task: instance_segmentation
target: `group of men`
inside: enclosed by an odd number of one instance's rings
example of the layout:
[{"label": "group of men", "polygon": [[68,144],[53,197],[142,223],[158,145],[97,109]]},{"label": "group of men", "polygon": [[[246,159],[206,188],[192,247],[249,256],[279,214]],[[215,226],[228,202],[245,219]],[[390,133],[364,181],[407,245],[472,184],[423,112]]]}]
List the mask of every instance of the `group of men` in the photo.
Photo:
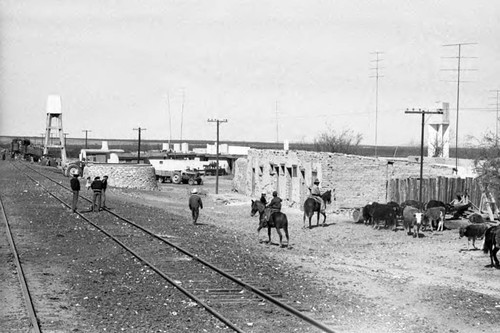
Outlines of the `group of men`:
[{"label": "group of men", "polygon": [[[93,193],[92,201],[92,205],[90,211],[94,212],[98,212],[107,207],[106,206],[106,193],[108,182],[108,177],[106,174],[101,181],[100,176],[96,176],[92,182],[91,177],[87,177],[87,181],[86,186],[87,190],[92,189]],[[81,189],[80,182],[79,178],[80,176],[79,172],[74,172],[71,180],[70,181],[71,188],[73,192],[72,208],[72,212],[75,213],[77,212],[77,206],[79,195]]]}]

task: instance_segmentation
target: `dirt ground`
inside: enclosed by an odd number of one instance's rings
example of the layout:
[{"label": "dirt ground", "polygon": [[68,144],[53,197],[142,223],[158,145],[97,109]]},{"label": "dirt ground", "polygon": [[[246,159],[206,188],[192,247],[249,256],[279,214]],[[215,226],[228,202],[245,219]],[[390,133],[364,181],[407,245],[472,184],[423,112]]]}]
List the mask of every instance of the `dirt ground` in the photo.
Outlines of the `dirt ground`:
[{"label": "dirt ground", "polygon": [[[214,179],[207,178],[200,188],[205,206],[201,213],[200,222],[215,225],[235,231],[241,236],[240,242],[253,242],[268,256],[294,268],[323,286],[320,292],[336,294],[335,303],[318,305],[318,311],[331,312],[329,323],[335,330],[350,332],[362,330],[369,332],[489,332],[499,331],[500,313],[500,270],[485,266],[490,262],[489,256],[478,249],[467,250],[467,239],[459,237],[457,228],[468,221],[446,221],[444,232],[425,231],[420,238],[413,238],[400,228],[396,232],[388,230],[377,230],[359,223],[354,223],[348,214],[328,214],[327,227],[304,228],[301,210],[284,207],[283,212],[287,214],[290,226],[290,245],[286,248],[279,248],[277,232],[272,231],[272,245],[261,242],[267,239],[267,232],[263,229],[257,239],[257,217],[250,217],[251,198],[231,191],[232,183],[227,177],[219,181],[219,195],[215,194]],[[189,223],[186,204],[190,186],[162,185],[159,193],[128,193],[120,191],[122,197],[131,197],[147,205],[165,207],[184,215]],[[356,326],[356,317],[374,316],[373,327]],[[483,241],[477,241],[476,246],[480,248]]]},{"label": "dirt ground", "polygon": [[[182,227],[179,232],[194,232],[192,241],[209,248],[211,239],[223,254],[218,260],[235,256],[244,261],[258,260],[263,264],[254,274],[270,277],[271,289],[281,292],[287,300],[301,301],[307,314],[323,322],[338,332],[499,332],[500,312],[500,270],[487,267],[491,260],[480,250],[467,251],[467,239],[459,239],[457,228],[467,221],[447,221],[443,232],[423,232],[421,238],[413,238],[403,231],[375,230],[362,224],[354,223],[350,215],[329,213],[326,227],[303,228],[302,211],[284,206],[283,211],[289,217],[290,245],[280,249],[276,232],[272,230],[272,244],[261,242],[267,239],[267,231],[263,230],[257,235],[258,218],[250,216],[251,198],[233,191],[230,177],[220,177],[219,194],[215,194],[215,177],[205,177],[205,185],[198,186],[204,205],[200,215],[199,226],[192,226],[187,205],[190,190],[196,187],[187,185],[162,184],[156,192],[108,188],[108,205],[121,210],[130,203],[126,216],[150,221],[169,214],[173,221],[171,225],[164,225],[162,229]],[[73,234],[81,238],[76,248],[92,247],[108,251],[108,244],[90,230],[75,228],[67,216],[55,217],[53,213],[60,205],[37,189],[23,188],[20,181],[0,175],[1,185],[17,181],[10,191],[17,194],[7,198],[8,204],[20,205],[19,216],[13,225],[24,226],[26,219],[22,210],[25,205],[42,200],[35,209],[30,209],[30,219],[42,220],[59,231],[49,242],[37,244],[30,240],[37,248],[32,251],[25,250],[24,257],[27,262],[32,254],[38,263],[46,254],[48,262],[60,261],[60,267],[68,272],[68,277],[51,275],[53,267],[42,267],[49,286],[61,288],[56,297],[71,296],[67,304],[60,304],[81,315],[82,323],[71,324],[81,331],[91,331],[96,327],[118,327],[108,318],[97,318],[114,307],[112,294],[105,295],[110,304],[100,303],[100,308],[90,307],[81,309],[82,299],[104,298],[101,291],[112,287],[95,284],[96,277],[90,274],[117,264],[109,257],[90,257],[68,252],[68,258],[60,255],[74,239]],[[84,298],[76,292],[86,283],[96,289]],[[154,305],[134,302],[129,307],[139,310],[147,306],[156,309]],[[156,315],[158,327],[168,322],[161,311]],[[54,318],[53,327],[62,327],[56,320],[69,324],[70,319]],[[2,256],[8,257],[7,249],[0,246]],[[101,284],[113,282],[100,277]],[[69,285],[70,289],[63,289],[61,281]],[[151,211],[143,210],[144,206],[155,207]],[[33,226],[27,225],[23,232],[27,233]],[[151,292],[145,287],[137,293]],[[73,271],[78,272],[77,285],[75,279]],[[0,306],[1,315],[8,311]],[[87,323],[92,316],[99,319]],[[8,288],[6,279],[1,287]],[[147,331],[147,326],[142,326],[141,332]],[[260,332],[248,327],[248,332]],[[476,246],[481,248],[482,242],[478,241]],[[128,312],[123,313],[125,321]]]}]

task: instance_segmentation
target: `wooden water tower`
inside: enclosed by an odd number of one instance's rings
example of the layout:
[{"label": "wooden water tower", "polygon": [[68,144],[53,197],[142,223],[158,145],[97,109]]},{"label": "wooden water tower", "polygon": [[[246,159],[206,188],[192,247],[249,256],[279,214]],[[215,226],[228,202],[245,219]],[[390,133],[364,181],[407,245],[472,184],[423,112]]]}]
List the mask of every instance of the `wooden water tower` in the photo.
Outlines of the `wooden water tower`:
[{"label": "wooden water tower", "polygon": [[46,124],[45,138],[43,154],[46,155],[48,154],[49,148],[53,148],[60,149],[61,153],[61,163],[63,166],[66,162],[66,150],[65,143],[62,120],[62,116],[61,97],[58,95],[49,95],[47,99],[46,112],[47,113]]}]

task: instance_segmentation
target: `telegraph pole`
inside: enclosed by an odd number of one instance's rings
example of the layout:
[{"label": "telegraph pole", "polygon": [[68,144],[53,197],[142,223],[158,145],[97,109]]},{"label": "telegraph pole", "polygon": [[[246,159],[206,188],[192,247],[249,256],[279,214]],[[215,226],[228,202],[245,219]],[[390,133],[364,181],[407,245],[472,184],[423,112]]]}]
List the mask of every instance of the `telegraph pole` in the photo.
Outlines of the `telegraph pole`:
[{"label": "telegraph pole", "polygon": [[495,92],[496,94],[496,115],[495,124],[496,128],[495,143],[495,147],[498,147],[498,131],[499,113],[499,104],[500,90],[491,90],[491,92]]},{"label": "telegraph pole", "polygon": [[423,168],[424,148],[424,137],[425,115],[428,114],[443,114],[443,110],[439,109],[436,111],[432,111],[419,109],[417,110],[414,109],[410,110],[408,109],[404,112],[407,114],[421,114],[421,143],[420,166],[420,177],[419,200],[422,205],[422,194],[423,172]]},{"label": "telegraph pole", "polygon": [[377,148],[378,150],[377,136],[378,138],[378,96],[379,82],[379,78],[384,76],[379,75],[379,68],[380,70],[379,63],[384,59],[380,59],[378,55],[383,54],[383,52],[371,52],[373,53],[370,53],[375,55],[376,59],[371,61],[371,62],[375,62],[375,67],[369,69],[374,70],[375,70],[375,75],[369,77],[371,78],[375,78],[376,83],[375,110],[375,157],[378,157]]},{"label": "telegraph pole", "polygon": [[226,123],[227,121],[227,119],[208,119],[208,122],[216,122],[217,124],[217,131],[216,150],[216,187],[215,194],[218,194],[218,188],[219,168],[219,127],[220,123]]},{"label": "telegraph pole", "polygon": [[278,116],[278,102],[276,99],[275,107],[276,123],[276,142],[279,143],[279,133]]},{"label": "telegraph pole", "polygon": [[182,101],[181,112],[181,121],[180,136],[180,140],[182,144],[183,124],[183,119],[184,107],[185,97],[185,93],[183,89]]},{"label": "telegraph pole", "polygon": [[[450,71],[457,71],[457,89],[456,112],[456,128],[455,153],[456,157],[455,160],[456,164],[455,169],[458,174],[458,143],[459,121],[459,116],[460,94],[461,72],[464,71],[473,71],[476,69],[465,69],[461,68],[461,59],[467,58],[461,55],[461,50],[462,46],[469,45],[474,45],[478,43],[456,43],[454,44],[448,44],[442,45],[446,47],[451,46],[458,46],[458,57],[449,57],[452,58],[456,58],[458,63],[457,64],[457,69],[443,69]],[[469,58],[475,58],[473,57],[466,57]]]},{"label": "telegraph pole", "polygon": [[82,130],[82,132],[85,132],[85,149],[89,148],[88,147],[87,142],[88,135],[88,132],[91,132],[91,130],[84,129],[86,130]]},{"label": "telegraph pole", "polygon": [[133,130],[137,130],[138,132],[138,151],[137,164],[141,163],[140,162],[140,158],[141,144],[141,131],[145,131],[147,129],[139,127],[137,128],[133,128]]},{"label": "telegraph pole", "polygon": [[170,100],[169,93],[167,93],[167,105],[168,109],[169,123],[169,138],[168,142],[169,144],[169,148],[170,150],[170,146],[172,137],[172,132],[171,117]]}]

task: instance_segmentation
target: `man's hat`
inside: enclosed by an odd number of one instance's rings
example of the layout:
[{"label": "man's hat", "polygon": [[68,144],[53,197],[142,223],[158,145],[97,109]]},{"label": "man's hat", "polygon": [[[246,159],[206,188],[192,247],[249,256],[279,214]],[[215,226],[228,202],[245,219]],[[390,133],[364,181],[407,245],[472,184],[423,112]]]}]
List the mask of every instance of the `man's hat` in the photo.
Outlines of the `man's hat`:
[{"label": "man's hat", "polygon": [[194,194],[198,193],[197,189],[195,188],[193,189],[192,189],[191,193]]},{"label": "man's hat", "polygon": [[314,180],[314,184],[319,184],[320,182],[317,178]]},{"label": "man's hat", "polygon": [[277,196],[278,194],[278,192],[277,191],[273,191],[273,196]]}]

